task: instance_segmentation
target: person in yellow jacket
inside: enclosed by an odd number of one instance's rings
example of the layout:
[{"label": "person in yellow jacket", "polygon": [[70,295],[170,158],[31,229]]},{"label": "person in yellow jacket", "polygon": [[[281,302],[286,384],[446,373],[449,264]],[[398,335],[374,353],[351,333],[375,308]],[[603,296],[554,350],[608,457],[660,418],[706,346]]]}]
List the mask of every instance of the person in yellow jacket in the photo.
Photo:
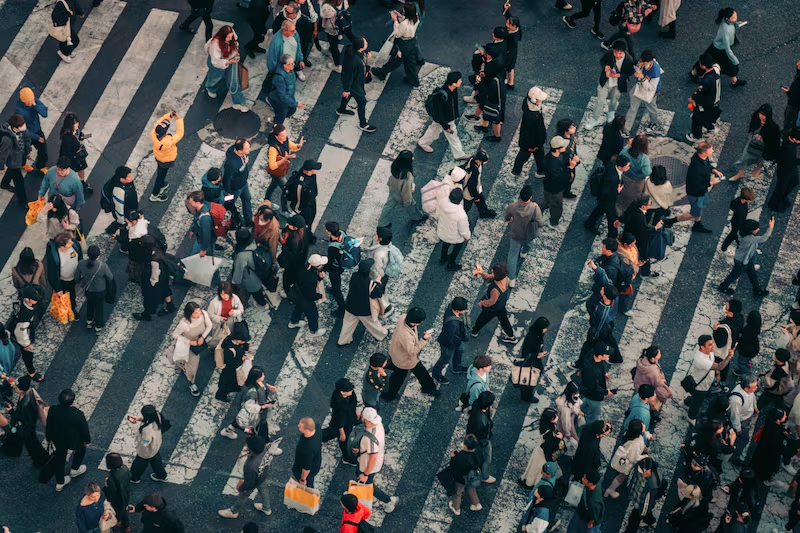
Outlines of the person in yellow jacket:
[{"label": "person in yellow jacket", "polygon": [[[165,202],[168,198],[167,193],[169,186],[166,182],[166,176],[169,169],[173,166],[178,154],[177,143],[184,137],[184,120],[177,113],[173,112],[162,116],[152,130],[150,135],[153,143],[154,156],[158,166],[156,180],[150,198],[151,202]],[[174,135],[168,133],[171,125],[171,120],[175,120],[176,130]]]}]

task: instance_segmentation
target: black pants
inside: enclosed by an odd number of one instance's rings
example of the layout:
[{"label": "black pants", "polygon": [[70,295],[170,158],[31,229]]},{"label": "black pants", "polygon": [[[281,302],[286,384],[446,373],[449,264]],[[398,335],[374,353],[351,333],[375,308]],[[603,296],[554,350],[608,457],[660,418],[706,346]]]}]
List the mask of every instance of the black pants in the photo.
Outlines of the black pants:
[{"label": "black pants", "polygon": [[74,50],[79,46],[80,40],[77,33],[72,29],[70,41],[73,43],[70,45],[66,42],[59,42],[59,48],[62,54],[66,56],[70,56]]},{"label": "black pants", "polygon": [[701,407],[705,399],[708,394],[708,391],[698,391],[696,390],[692,392],[691,399],[688,411],[688,417],[691,419],[696,419],[699,413]]},{"label": "black pants", "polygon": [[45,142],[36,142],[32,141],[31,144],[34,149],[36,149],[37,154],[34,165],[36,169],[39,169],[47,166],[48,160],[48,154],[47,143],[44,134],[41,130],[37,132],[34,132]]},{"label": "black pants", "polygon": [[482,214],[489,210],[488,209],[484,195],[482,193],[478,193],[472,200],[464,200],[464,208],[466,213],[468,214],[473,204],[477,207],[478,211]]},{"label": "black pants", "polygon": [[259,290],[248,294],[250,294],[253,298],[256,303],[261,306],[265,306],[267,304],[267,300],[265,295],[264,295],[263,291]]},{"label": "black pants", "polygon": [[513,167],[512,173],[516,174],[520,174],[525,163],[533,156],[535,160],[536,168],[537,172],[544,172],[544,155],[542,150],[538,149],[533,152],[527,149],[520,149],[520,151],[516,157]]},{"label": "black pants", "polygon": [[21,349],[21,354],[26,370],[30,374],[34,374],[36,371],[33,361],[33,357],[34,353],[32,351]]},{"label": "black pants", "polygon": [[[64,484],[64,471],[66,463],[66,458],[69,448],[56,446],[54,458],[55,463],[53,466],[55,474],[56,484]],[[74,451],[71,462],[71,470],[77,470],[81,465],[85,456],[86,449],[83,445]]]},{"label": "black pants", "polygon": [[71,307],[76,319],[78,318],[79,312],[76,306],[76,284],[74,280],[68,281],[61,280],[63,291],[68,292],[70,297]]},{"label": "black pants", "polygon": [[325,442],[336,439],[339,445],[342,455],[343,460],[349,463],[354,463],[355,459],[347,445],[347,437],[350,433],[352,429],[352,426],[344,426],[345,441],[339,440],[339,428],[330,426],[329,427],[322,429],[322,441]]},{"label": "black pants", "polygon": [[309,330],[313,333],[317,331],[319,326],[318,321],[319,317],[317,308],[315,302],[302,297],[293,309],[290,320],[291,322],[296,323],[305,315],[308,322]]},{"label": "black pants", "polygon": [[[391,362],[386,366],[393,371],[389,378],[389,385],[387,391],[383,393],[385,398],[390,400],[396,397],[405,380],[409,370],[396,368]],[[416,377],[420,384],[423,392],[428,392],[436,390],[436,385],[426,368],[420,361],[409,371]]]},{"label": "black pants", "polygon": [[20,426],[18,430],[18,434],[24,445],[29,455],[37,467],[45,464],[49,458],[49,455],[42,445],[41,441],[38,437],[35,427]]},{"label": "black pants", "polygon": [[715,107],[701,111],[697,108],[693,111],[691,119],[691,131],[693,136],[697,139],[702,138],[703,133],[702,129],[704,126],[708,129],[712,128],[714,124],[721,114],[721,111],[716,107]]},{"label": "black pants", "polygon": [[417,60],[417,53],[418,47],[416,37],[407,40],[395,39],[395,45],[400,54],[396,53],[390,56],[387,62],[377,70],[383,75],[385,75],[393,71],[401,65],[403,65],[408,83],[413,86],[419,86],[419,75],[420,66]]},{"label": "black pants", "polygon": [[366,117],[366,102],[367,102],[365,94],[353,92],[351,92],[349,97],[342,97],[339,109],[341,111],[345,111],[347,104],[351,98],[355,100],[357,104],[357,112],[359,119],[359,125],[363,127],[368,124]]},{"label": "black pants", "polygon": [[340,310],[344,310],[345,306],[345,300],[342,291],[341,275],[343,271],[340,269],[332,268],[329,272],[331,284],[331,293],[336,301]]},{"label": "black pants", "polygon": [[724,251],[735,241],[738,245],[739,241],[738,236],[738,232],[739,228],[734,228],[736,227],[731,226],[731,230],[724,240],[721,246],[721,250]]},{"label": "black pants", "polygon": [[507,310],[505,308],[497,310],[486,308],[482,308],[481,312],[477,318],[475,324],[472,329],[472,333],[477,333],[487,324],[496,317],[498,320],[503,330],[508,337],[514,337],[514,332],[508,318]]},{"label": "black pants", "polygon": [[575,21],[575,20],[587,17],[592,9],[594,12],[594,30],[598,32],[600,22],[602,6],[601,0],[582,0],[581,2],[582,10],[567,17],[571,23]]},{"label": "black pants", "polygon": [[[334,35],[326,34],[329,45],[331,56],[335,65],[340,66],[341,65],[340,52],[338,45],[339,41],[339,35]],[[352,27],[348,27],[343,32],[346,37],[352,42],[355,37],[352,31]]]},{"label": "black pants", "polygon": [[245,48],[249,50],[255,51],[260,45],[263,42],[266,35],[266,24],[269,18],[269,15],[267,11],[267,17],[260,16],[256,18],[252,17],[247,17],[247,22],[253,32],[253,36],[249,42],[245,44]]},{"label": "black pants", "polygon": [[210,40],[213,35],[213,24],[210,10],[205,8],[193,8],[189,16],[180,26],[182,28],[188,28],[191,23],[201,17],[205,25],[205,35],[206,41]]},{"label": "black pants", "polygon": [[[636,533],[639,529],[640,522],[642,518],[641,509],[635,508],[631,513],[626,530],[625,528],[624,533]],[[651,511],[645,516],[648,520],[648,522],[655,523],[656,520]]]},{"label": "black pants", "polygon": [[96,328],[100,328],[104,327],[105,323],[104,309],[105,303],[105,291],[88,291],[85,293],[86,299],[86,319],[87,323],[93,322]]},{"label": "black pants", "polygon": [[281,191],[280,207],[282,211],[287,211],[287,201],[286,196],[284,192],[284,187],[286,183],[286,177],[278,177],[270,175],[270,183],[267,188],[264,199],[266,200],[270,200],[272,195],[276,189]]},{"label": "black pants", "polygon": [[156,177],[152,192],[153,195],[159,195],[159,194],[166,184],[166,178],[168,171],[174,164],[174,162],[163,163],[159,161],[157,164],[158,165]]},{"label": "black pants", "polygon": [[160,479],[166,479],[167,473],[163,465],[163,461],[159,453],[156,453],[156,455],[149,459],[142,458],[137,455],[134,459],[130,470],[131,474],[131,480],[136,481],[140,480],[148,465],[150,465],[156,477]]},{"label": "black pants", "polygon": [[728,289],[730,285],[740,277],[743,272],[746,272],[748,278],[751,284],[754,293],[760,291],[759,283],[755,267],[755,263],[751,260],[749,264],[746,265],[738,261],[734,260],[734,265],[731,272],[719,286],[720,290],[724,290]]},{"label": "black pants", "polygon": [[618,233],[617,228],[614,227],[614,223],[617,219],[617,216],[615,204],[598,201],[596,206],[586,221],[586,225],[595,228],[600,218],[605,215],[607,222],[609,238],[616,238]]},{"label": "black pants", "polygon": [[[459,254],[465,243],[449,244],[451,243],[442,242],[441,255],[441,262],[447,261],[450,266],[455,265]],[[450,251],[448,260],[448,252],[451,248],[452,246],[452,251]]]},{"label": "black pants", "polygon": [[7,168],[1,182],[4,187],[7,187],[13,181],[15,195],[20,205],[27,208],[27,196],[25,186],[24,177],[20,168],[14,169]]}]

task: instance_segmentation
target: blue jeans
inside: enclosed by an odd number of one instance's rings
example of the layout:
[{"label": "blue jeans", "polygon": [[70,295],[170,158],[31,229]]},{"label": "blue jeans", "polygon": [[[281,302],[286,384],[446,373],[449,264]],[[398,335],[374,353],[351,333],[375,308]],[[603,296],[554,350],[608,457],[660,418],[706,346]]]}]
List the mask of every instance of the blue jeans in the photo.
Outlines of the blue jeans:
[{"label": "blue jeans", "polygon": [[463,345],[460,345],[456,348],[448,348],[440,345],[441,353],[440,357],[431,370],[431,376],[444,376],[445,366],[452,361],[452,369],[463,368],[462,360],[463,356]]},{"label": "blue jeans", "polygon": [[239,87],[237,68],[236,64],[231,64],[225,69],[220,69],[213,66],[209,57],[207,63],[208,67],[208,71],[204,87],[214,93],[224,78],[226,87],[229,91],[234,105],[245,105],[246,103],[243,92],[240,86]]},{"label": "blue jeans", "polygon": [[509,280],[515,280],[518,272],[518,264],[521,252],[527,254],[530,250],[530,241],[521,241],[513,239],[510,239],[509,244],[509,248],[507,260],[509,275],[508,273]]},{"label": "blue jeans", "polygon": [[589,399],[584,397],[582,406],[584,414],[585,420],[585,424],[589,425],[596,421],[600,419],[601,413],[601,401],[597,401]]},{"label": "blue jeans", "polygon": [[602,532],[600,524],[596,523],[593,527],[589,528],[586,522],[581,519],[577,514],[574,514],[568,526],[567,533],[600,533]]},{"label": "blue jeans", "polygon": [[253,215],[251,197],[248,184],[245,183],[244,187],[238,190],[229,192],[233,195],[232,201],[235,205],[236,200],[241,197],[244,223],[247,224],[252,223]]},{"label": "blue jeans", "polygon": [[284,105],[274,102],[269,98],[269,103],[272,107],[274,111],[275,115],[273,120],[273,124],[283,124],[286,118],[293,116],[297,108]]}]

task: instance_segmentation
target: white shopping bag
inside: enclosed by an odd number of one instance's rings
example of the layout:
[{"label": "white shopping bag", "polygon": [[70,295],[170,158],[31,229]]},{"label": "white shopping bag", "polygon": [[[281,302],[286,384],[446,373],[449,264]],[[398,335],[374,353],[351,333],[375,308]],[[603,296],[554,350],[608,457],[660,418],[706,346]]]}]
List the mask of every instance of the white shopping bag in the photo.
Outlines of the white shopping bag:
[{"label": "white shopping bag", "polygon": [[199,285],[210,287],[215,273],[224,263],[227,259],[213,257],[208,255],[202,257],[198,254],[182,259],[181,261],[185,267],[184,279],[191,281]]}]

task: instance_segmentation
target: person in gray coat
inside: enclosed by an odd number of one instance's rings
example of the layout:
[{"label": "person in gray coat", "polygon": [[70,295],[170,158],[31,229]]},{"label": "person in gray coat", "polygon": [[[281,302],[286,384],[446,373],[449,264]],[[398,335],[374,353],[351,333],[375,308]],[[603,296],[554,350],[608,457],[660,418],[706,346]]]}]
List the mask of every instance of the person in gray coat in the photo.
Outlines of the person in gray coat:
[{"label": "person in gray coat", "polygon": [[79,261],[76,273],[76,282],[82,286],[85,292],[87,309],[86,318],[86,329],[93,329],[99,335],[105,324],[104,308],[107,290],[112,295],[115,291],[115,283],[113,274],[107,264],[99,260],[100,250],[98,246],[92,244],[87,251],[88,259]]},{"label": "person in gray coat", "polygon": [[254,251],[256,250],[257,246],[253,239],[252,233],[246,228],[241,228],[236,231],[236,245],[234,251],[234,262],[232,278],[232,283],[241,286],[246,292],[252,296],[258,307],[263,307],[267,305],[267,300],[262,289],[262,282],[256,274],[255,269]]},{"label": "person in gray coat", "polygon": [[[2,179],[0,183],[0,188],[14,192],[20,205],[26,208],[27,204],[27,198],[22,170],[31,171],[32,167],[26,165],[27,158],[31,151],[31,140],[26,128],[24,119],[21,115],[15,114],[10,117],[8,121],[0,126],[0,175]],[[9,185],[12,180],[15,186]]]},{"label": "person in gray coat", "polygon": [[507,206],[504,217],[509,226],[509,247],[507,263],[509,267],[509,286],[514,288],[518,269],[518,262],[520,258],[525,258],[530,251],[531,243],[538,235],[542,222],[542,213],[537,203],[532,200],[533,193],[531,187],[526,185],[520,190],[519,200]]},{"label": "person in gray coat", "polygon": [[770,237],[774,227],[774,217],[770,217],[767,231],[763,235],[755,236],[759,229],[759,221],[747,218],[740,232],[740,241],[734,257],[734,265],[732,271],[718,287],[719,292],[729,295],[734,295],[734,290],[729,286],[740,277],[742,273],[746,272],[752,286],[754,297],[762,297],[768,295],[769,291],[760,288],[754,260],[757,254],[758,245],[764,242]]}]

